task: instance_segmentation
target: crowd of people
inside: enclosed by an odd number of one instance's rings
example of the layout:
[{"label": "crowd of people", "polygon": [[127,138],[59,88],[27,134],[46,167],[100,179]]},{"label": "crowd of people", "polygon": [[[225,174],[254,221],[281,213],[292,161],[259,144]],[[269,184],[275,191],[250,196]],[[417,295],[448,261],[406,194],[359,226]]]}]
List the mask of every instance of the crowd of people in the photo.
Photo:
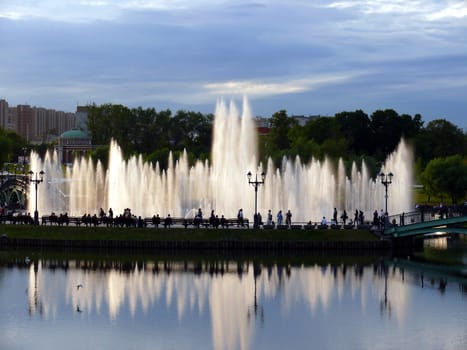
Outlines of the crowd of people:
[{"label": "crowd of people", "polygon": [[[192,219],[183,218],[173,219],[170,214],[162,218],[159,214],[155,214],[150,218],[144,218],[133,214],[130,208],[124,209],[123,213],[115,216],[111,207],[107,212],[101,208],[97,214],[87,213],[78,218],[70,218],[66,212],[58,215],[53,212],[49,215],[42,217],[42,224],[53,224],[64,225],[75,224],[95,227],[100,225],[122,227],[145,227],[152,224],[155,228],[162,227],[170,228],[174,223],[186,226],[201,227],[226,228],[233,225],[240,227],[248,227],[248,221],[244,216],[242,207],[238,210],[236,219],[228,219],[222,214],[220,218],[213,208],[209,217],[204,219],[202,208],[198,209]],[[352,219],[344,208],[340,213],[335,206],[329,221],[324,215],[318,225],[344,225],[344,227],[358,227],[362,225],[370,225],[383,229],[389,225],[406,225],[406,213],[400,213],[397,223],[395,218],[391,216],[391,223],[387,212],[374,210],[372,221],[365,221],[364,211],[356,209]],[[447,206],[440,204],[435,206],[415,205],[415,214],[410,212],[410,220],[413,221],[413,215],[419,215],[422,221],[428,216],[441,219],[449,217],[455,213],[467,216],[467,202],[459,206]],[[274,218],[273,211],[269,209],[264,223],[261,213],[254,213],[254,227],[258,228],[262,226],[269,228],[280,227],[292,228],[292,213],[290,209],[284,214],[282,210],[278,210]],[[5,215],[0,215],[3,221],[9,220],[15,223],[33,224],[33,219],[29,213],[22,213],[7,219]],[[312,225],[311,220],[307,224]]]}]

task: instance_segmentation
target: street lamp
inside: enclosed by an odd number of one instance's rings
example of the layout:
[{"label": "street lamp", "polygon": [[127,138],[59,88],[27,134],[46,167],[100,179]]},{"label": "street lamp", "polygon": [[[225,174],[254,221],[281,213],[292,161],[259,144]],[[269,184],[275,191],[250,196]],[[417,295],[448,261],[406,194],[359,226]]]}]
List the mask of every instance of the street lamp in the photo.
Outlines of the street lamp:
[{"label": "street lamp", "polygon": [[247,176],[248,178],[248,183],[254,186],[255,190],[255,205],[254,224],[254,228],[258,228],[259,227],[257,205],[257,194],[259,185],[264,184],[265,174],[263,171],[261,174],[261,180],[258,180],[258,177],[256,173],[255,180],[253,181],[251,180],[252,176],[252,172],[248,172]]},{"label": "street lamp", "polygon": [[[38,202],[37,198],[38,190],[38,184],[42,182],[43,182],[43,177],[45,173],[45,172],[41,170],[38,175],[37,171],[35,174],[33,171],[29,171],[29,179],[30,183],[34,183],[35,187],[35,202],[34,221],[34,225],[38,225],[39,224],[38,207]],[[40,178],[37,178],[39,174]]]},{"label": "street lamp", "polygon": [[386,174],[382,172],[379,175],[381,179],[381,183],[385,186],[385,213],[388,213],[388,188],[391,183],[392,183],[392,179],[394,175],[391,172],[387,174]]},{"label": "street lamp", "polygon": [[27,157],[26,158],[27,153],[27,149],[28,151],[27,147],[23,147],[22,149],[24,154],[23,157],[23,161],[22,163],[24,166],[27,162],[26,163]]}]

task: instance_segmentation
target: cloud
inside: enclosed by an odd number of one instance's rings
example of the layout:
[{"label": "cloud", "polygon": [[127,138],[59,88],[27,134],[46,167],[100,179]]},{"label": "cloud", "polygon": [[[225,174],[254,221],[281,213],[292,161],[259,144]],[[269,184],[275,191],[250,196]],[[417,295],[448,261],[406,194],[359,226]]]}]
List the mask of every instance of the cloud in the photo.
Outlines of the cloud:
[{"label": "cloud", "polygon": [[262,97],[286,94],[300,93],[312,90],[321,85],[328,85],[349,80],[354,75],[350,74],[343,74],[339,75],[326,75],[304,79],[290,79],[284,78],[284,81],[278,82],[269,82],[256,80],[242,81],[232,81],[212,83],[208,83],[203,86],[209,93],[217,95],[236,96],[247,95],[253,97]]},{"label": "cloud", "polygon": [[420,21],[431,21],[451,19],[459,19],[467,17],[467,1],[433,0],[414,0],[410,1],[402,0],[365,0],[361,1],[357,0],[355,1],[336,1],[324,6],[328,8],[348,11],[352,11],[366,15],[384,15],[411,16],[411,20]]},{"label": "cloud", "polygon": [[467,17],[467,1],[463,1],[450,4],[447,7],[439,9],[438,11],[430,13],[426,16],[428,20],[435,21],[441,20],[456,19],[461,19]]},{"label": "cloud", "polygon": [[467,94],[465,62],[465,40],[467,29],[465,1],[405,0],[306,1],[182,0],[71,0],[65,1],[2,0],[0,11],[0,47],[9,54],[0,56],[1,97],[14,104],[27,102],[65,110],[74,109],[76,102],[121,103],[133,106],[213,106],[220,95],[225,97],[249,95],[253,105],[258,104],[257,114],[268,114],[272,108],[292,110],[296,113],[327,113],[339,111],[343,108],[382,105],[391,109],[417,100],[413,108],[432,113],[426,106],[436,97],[436,86],[442,89],[447,108],[464,105],[467,111],[467,102],[454,103],[446,97]]}]

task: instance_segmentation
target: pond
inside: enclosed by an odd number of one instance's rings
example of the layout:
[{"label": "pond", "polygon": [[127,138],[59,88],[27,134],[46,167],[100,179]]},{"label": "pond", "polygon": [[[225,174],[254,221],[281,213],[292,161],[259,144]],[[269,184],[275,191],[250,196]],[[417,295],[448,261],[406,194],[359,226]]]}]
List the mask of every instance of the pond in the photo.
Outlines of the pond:
[{"label": "pond", "polygon": [[467,252],[465,241],[454,242],[447,237],[427,242],[424,252],[405,257],[357,256],[342,254],[316,254],[288,257],[280,257],[168,256],[148,255],[140,256],[103,254],[38,252],[17,251],[0,253],[0,348],[5,350],[33,348],[38,349],[274,349],[465,349],[467,345]]}]

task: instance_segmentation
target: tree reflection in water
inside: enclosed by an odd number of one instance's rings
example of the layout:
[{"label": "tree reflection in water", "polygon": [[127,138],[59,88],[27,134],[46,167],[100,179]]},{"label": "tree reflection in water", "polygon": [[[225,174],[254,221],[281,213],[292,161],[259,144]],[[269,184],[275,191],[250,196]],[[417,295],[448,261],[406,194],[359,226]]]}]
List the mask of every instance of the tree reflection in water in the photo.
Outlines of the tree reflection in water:
[{"label": "tree reflection in water", "polygon": [[[142,259],[133,261],[105,258],[100,259],[78,259],[62,261],[55,259],[35,259],[27,266],[20,258],[13,266],[27,275],[28,314],[31,319],[38,315],[45,321],[62,320],[75,317],[90,320],[106,318],[113,323],[118,324],[129,318],[138,324],[157,323],[157,328],[169,327],[164,332],[184,332],[186,328],[201,324],[209,335],[213,349],[250,349],[254,344],[258,326],[274,335],[278,331],[270,328],[286,324],[295,332],[302,327],[295,322],[307,322],[314,326],[314,337],[320,334],[327,323],[345,322],[350,332],[357,334],[360,328],[364,329],[366,319],[370,320],[366,326],[375,327],[374,314],[396,324],[398,329],[410,323],[412,309],[416,303],[413,287],[447,294],[452,290],[465,296],[465,281],[451,282],[446,276],[434,275],[426,271],[414,270],[407,261],[392,261],[376,259],[374,263],[338,264],[278,264],[244,260],[178,260],[162,259],[158,260]],[[170,318],[174,318],[178,321],[170,326]],[[312,336],[306,332],[301,337]]]}]

